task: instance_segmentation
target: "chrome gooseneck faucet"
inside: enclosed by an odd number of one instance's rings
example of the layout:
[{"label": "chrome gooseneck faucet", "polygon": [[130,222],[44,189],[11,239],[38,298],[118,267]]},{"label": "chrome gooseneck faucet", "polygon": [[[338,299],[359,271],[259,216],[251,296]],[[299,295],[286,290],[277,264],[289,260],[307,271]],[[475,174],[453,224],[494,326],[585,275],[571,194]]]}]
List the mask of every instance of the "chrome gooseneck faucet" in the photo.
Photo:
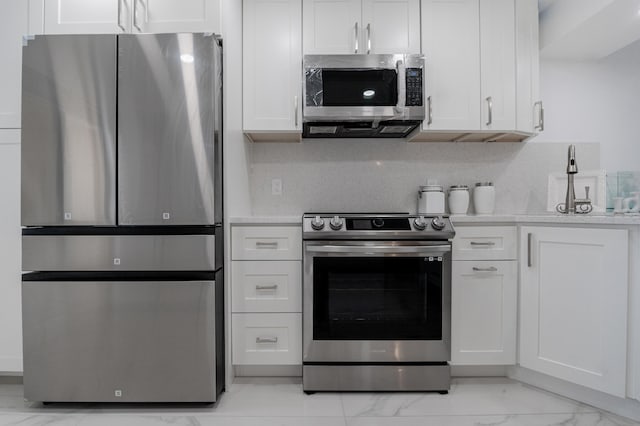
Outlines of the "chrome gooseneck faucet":
[{"label": "chrome gooseneck faucet", "polygon": [[559,203],[556,207],[556,211],[565,214],[585,214],[592,211],[593,207],[589,198],[589,186],[585,186],[585,199],[578,199],[575,197],[574,176],[578,173],[578,169],[575,156],[575,145],[570,145],[568,151],[567,176],[567,189],[565,203]]}]

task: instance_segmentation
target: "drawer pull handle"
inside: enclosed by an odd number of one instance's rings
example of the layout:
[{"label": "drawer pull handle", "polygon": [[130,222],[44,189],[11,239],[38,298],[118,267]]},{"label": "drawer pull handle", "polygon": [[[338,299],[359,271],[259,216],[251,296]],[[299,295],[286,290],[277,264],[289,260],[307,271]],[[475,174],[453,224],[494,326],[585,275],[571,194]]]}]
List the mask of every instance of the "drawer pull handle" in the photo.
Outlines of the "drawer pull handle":
[{"label": "drawer pull handle", "polygon": [[479,246],[488,247],[495,246],[496,243],[494,242],[489,241],[487,242],[481,242],[471,241],[470,244],[472,246]]},{"label": "drawer pull handle", "polygon": [[493,267],[481,268],[477,267],[473,267],[472,270],[476,272],[497,272],[498,270],[497,268],[492,266]]},{"label": "drawer pull handle", "polygon": [[259,241],[255,243],[256,248],[261,249],[266,249],[277,248],[278,246],[278,242],[261,242]]},{"label": "drawer pull handle", "polygon": [[276,284],[272,285],[256,285],[256,290],[260,291],[263,290],[277,290],[278,286],[279,285]]},{"label": "drawer pull handle", "polygon": [[274,337],[257,337],[256,339],[256,343],[260,344],[265,343],[277,343],[278,341],[278,337]]}]

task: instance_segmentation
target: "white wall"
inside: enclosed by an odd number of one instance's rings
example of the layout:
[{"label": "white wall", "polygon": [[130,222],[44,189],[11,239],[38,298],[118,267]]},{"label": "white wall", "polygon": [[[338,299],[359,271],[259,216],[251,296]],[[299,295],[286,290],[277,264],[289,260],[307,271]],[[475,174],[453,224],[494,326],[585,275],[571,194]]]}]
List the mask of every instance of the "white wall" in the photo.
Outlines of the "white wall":
[{"label": "white wall", "polygon": [[543,61],[541,65],[541,94],[545,104],[546,122],[545,132],[536,138],[534,142],[599,142],[601,149],[601,167],[610,172],[625,170],[640,170],[640,42],[637,42],[598,62],[579,62]]}]

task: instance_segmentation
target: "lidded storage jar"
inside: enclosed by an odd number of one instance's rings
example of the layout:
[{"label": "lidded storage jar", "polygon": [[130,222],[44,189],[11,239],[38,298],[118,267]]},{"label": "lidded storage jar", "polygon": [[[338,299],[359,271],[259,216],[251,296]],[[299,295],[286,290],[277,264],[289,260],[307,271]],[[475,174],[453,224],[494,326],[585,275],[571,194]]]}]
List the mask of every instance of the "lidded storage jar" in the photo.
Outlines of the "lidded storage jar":
[{"label": "lidded storage jar", "polygon": [[418,194],[418,214],[426,215],[437,214],[443,214],[445,210],[445,204],[443,188],[441,185],[427,185],[423,186],[420,186],[420,190]]},{"label": "lidded storage jar", "polygon": [[449,188],[448,201],[449,210],[451,214],[456,215],[466,215],[468,210],[469,202],[469,189],[467,185],[454,185]]},{"label": "lidded storage jar", "polygon": [[483,215],[489,215],[494,213],[495,205],[495,188],[492,182],[479,182],[475,184],[473,196],[474,207],[476,214]]}]

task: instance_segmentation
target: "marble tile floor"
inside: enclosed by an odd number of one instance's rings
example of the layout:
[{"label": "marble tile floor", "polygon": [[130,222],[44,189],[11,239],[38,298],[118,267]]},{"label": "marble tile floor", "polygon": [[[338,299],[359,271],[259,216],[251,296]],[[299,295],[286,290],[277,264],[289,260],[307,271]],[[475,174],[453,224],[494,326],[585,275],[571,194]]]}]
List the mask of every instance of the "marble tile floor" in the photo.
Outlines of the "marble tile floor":
[{"label": "marble tile floor", "polygon": [[534,426],[551,425],[574,426],[627,426],[640,424],[574,401],[504,378],[474,378],[454,379],[449,396],[435,393],[320,393],[304,395],[299,378],[243,378],[236,381],[214,406],[187,404],[160,405],[138,404],[54,404],[45,406],[23,401],[22,385],[0,385],[0,425],[38,426],[42,425],[63,426],[149,426],[162,425],[185,426],[473,426]]}]

